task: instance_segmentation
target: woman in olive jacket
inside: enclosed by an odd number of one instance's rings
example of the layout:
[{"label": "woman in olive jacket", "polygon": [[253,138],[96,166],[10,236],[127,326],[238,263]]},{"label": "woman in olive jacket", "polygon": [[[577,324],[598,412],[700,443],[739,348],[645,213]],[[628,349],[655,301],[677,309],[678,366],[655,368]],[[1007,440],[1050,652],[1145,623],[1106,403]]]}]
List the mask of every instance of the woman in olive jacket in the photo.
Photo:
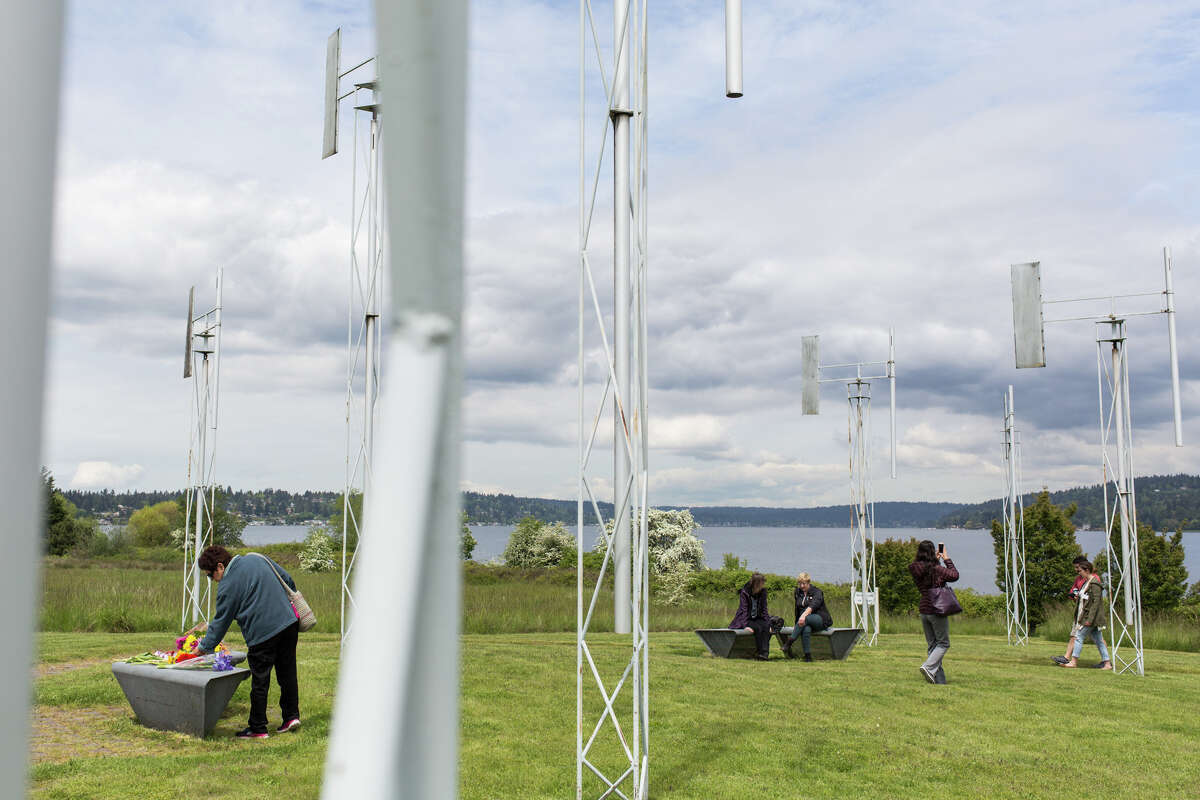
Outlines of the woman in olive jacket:
[{"label": "woman in olive jacket", "polygon": [[1061,666],[1069,668],[1077,667],[1077,659],[1081,653],[1085,637],[1091,637],[1097,646],[1101,658],[1100,669],[1112,669],[1108,651],[1103,638],[1104,605],[1102,595],[1102,588],[1099,578],[1090,562],[1084,561],[1080,565],[1087,576],[1083,587],[1079,590],[1076,623],[1078,630],[1076,635],[1072,657]]}]

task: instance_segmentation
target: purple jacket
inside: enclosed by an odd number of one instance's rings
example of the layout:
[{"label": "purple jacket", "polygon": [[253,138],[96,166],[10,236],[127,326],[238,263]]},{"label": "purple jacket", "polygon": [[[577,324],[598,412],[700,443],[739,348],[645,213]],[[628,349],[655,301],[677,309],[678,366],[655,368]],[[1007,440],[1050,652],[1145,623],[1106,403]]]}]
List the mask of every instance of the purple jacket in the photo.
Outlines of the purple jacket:
[{"label": "purple jacket", "polygon": [[767,604],[767,592],[765,587],[755,595],[750,594],[750,585],[748,581],[739,591],[739,608],[728,628],[741,629],[747,627],[750,620],[755,619],[769,622],[769,616]]},{"label": "purple jacket", "polygon": [[929,594],[934,585],[941,585],[959,580],[959,574],[951,559],[947,558],[940,561],[930,569],[929,562],[915,561],[908,566],[920,593],[919,614],[935,614]]}]

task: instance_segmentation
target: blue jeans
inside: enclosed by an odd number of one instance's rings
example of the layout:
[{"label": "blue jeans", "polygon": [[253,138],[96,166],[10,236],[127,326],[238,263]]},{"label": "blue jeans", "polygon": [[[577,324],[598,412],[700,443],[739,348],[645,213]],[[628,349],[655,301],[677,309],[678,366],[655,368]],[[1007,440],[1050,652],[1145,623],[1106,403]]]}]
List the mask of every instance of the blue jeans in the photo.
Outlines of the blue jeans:
[{"label": "blue jeans", "polygon": [[1098,648],[1102,662],[1106,662],[1110,660],[1109,655],[1102,633],[1097,627],[1084,625],[1080,629],[1076,635],[1073,653],[1073,657],[1077,658],[1080,656],[1085,638],[1090,636]]},{"label": "blue jeans", "polygon": [[801,639],[803,653],[807,655],[811,653],[811,636],[812,632],[823,630],[827,627],[821,617],[816,614],[809,614],[805,619],[803,624],[795,625],[793,629],[790,640],[790,644],[795,642],[797,638]]},{"label": "blue jeans", "polygon": [[927,643],[927,658],[922,666],[929,673],[935,675],[935,683],[944,685],[947,681],[942,665],[943,657],[950,647],[949,632],[949,621],[948,617],[930,614],[919,614]]}]

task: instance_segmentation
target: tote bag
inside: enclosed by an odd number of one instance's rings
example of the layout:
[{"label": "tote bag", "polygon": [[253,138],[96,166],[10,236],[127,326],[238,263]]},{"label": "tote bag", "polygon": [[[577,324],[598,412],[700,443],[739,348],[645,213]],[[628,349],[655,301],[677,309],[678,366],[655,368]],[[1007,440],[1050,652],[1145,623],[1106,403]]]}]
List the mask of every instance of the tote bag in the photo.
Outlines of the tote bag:
[{"label": "tote bag", "polygon": [[963,611],[952,588],[947,585],[943,585],[931,587],[929,596],[935,614],[941,616],[950,616]]},{"label": "tote bag", "polygon": [[269,558],[261,554],[254,553],[267,561],[283,588],[292,606],[294,612],[299,622],[299,630],[303,632],[308,631],[316,625],[316,616],[300,591],[293,591],[285,582]]}]

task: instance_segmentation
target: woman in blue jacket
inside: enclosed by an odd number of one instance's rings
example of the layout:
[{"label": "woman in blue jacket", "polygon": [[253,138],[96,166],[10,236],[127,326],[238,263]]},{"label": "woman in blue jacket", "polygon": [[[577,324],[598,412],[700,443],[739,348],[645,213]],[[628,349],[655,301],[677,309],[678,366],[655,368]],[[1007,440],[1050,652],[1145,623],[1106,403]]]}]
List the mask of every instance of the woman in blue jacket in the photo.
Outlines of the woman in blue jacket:
[{"label": "woman in blue jacket", "polygon": [[282,723],[277,729],[278,733],[296,730],[300,725],[298,702],[296,651],[299,622],[281,581],[295,591],[295,582],[286,571],[271,559],[257,553],[233,556],[222,546],[210,546],[201,553],[198,564],[211,580],[218,583],[216,612],[199,647],[202,652],[212,652],[222,640],[232,622],[237,621],[248,648],[247,658],[251,672],[250,713],[247,727],[235,735],[240,738],[268,738],[266,711],[272,667],[279,687]]}]

